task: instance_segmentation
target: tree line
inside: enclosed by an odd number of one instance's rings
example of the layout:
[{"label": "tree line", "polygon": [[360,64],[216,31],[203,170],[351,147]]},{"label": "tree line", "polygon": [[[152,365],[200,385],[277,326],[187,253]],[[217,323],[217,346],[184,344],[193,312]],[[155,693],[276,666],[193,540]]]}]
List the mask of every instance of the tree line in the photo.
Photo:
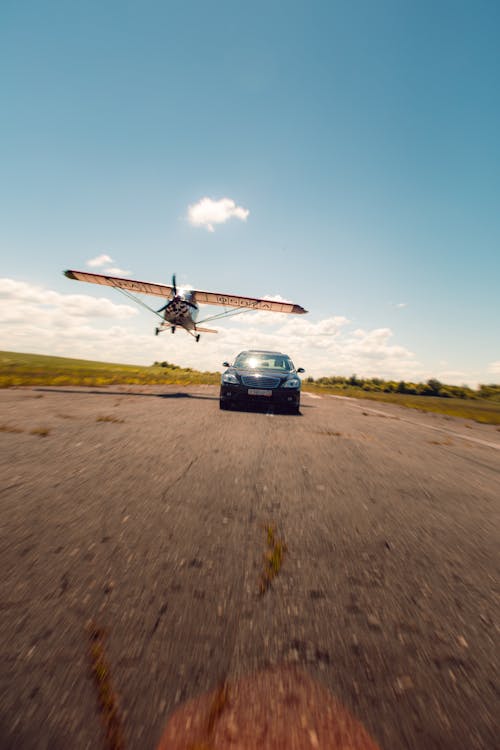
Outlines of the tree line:
[{"label": "tree line", "polygon": [[403,394],[429,396],[447,398],[476,399],[478,398],[500,400],[500,385],[492,384],[480,384],[476,390],[466,385],[457,386],[445,384],[434,378],[429,379],[425,382],[417,382],[386,380],[379,378],[362,378],[354,374],[350,376],[337,376],[314,378],[308,377],[307,382],[322,386],[328,386],[340,389],[358,388],[370,392],[399,393]]}]

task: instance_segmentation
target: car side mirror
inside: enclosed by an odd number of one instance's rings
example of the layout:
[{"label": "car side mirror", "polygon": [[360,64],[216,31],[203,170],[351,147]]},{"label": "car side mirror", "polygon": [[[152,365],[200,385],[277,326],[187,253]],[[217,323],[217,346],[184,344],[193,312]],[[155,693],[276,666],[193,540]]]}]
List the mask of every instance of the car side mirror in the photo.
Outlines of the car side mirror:
[{"label": "car side mirror", "polygon": [[230,366],[229,362],[226,361],[221,364],[225,367],[230,367]]},{"label": "car side mirror", "polygon": [[301,367],[297,369],[297,372],[300,373],[305,373],[305,369]]}]

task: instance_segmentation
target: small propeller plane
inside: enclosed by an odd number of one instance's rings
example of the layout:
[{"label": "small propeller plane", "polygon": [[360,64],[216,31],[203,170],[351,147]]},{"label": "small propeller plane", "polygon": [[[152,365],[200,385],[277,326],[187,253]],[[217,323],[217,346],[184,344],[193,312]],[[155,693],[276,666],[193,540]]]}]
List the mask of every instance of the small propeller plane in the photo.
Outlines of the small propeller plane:
[{"label": "small propeller plane", "polygon": [[[64,275],[70,279],[113,287],[137,303],[162,319],[155,329],[155,336],[168,328],[174,333],[177,327],[183,328],[199,342],[200,333],[218,333],[214,329],[201,327],[200,323],[228,317],[252,310],[297,314],[308,313],[303,307],[294,303],[224,294],[177,287],[175,274],[172,278],[172,286],[74,270],[65,270]],[[157,310],[150,307],[134,295],[138,293],[159,296],[167,299],[166,303]],[[198,322],[199,304],[215,305],[226,307],[225,311],[208,317]]]}]

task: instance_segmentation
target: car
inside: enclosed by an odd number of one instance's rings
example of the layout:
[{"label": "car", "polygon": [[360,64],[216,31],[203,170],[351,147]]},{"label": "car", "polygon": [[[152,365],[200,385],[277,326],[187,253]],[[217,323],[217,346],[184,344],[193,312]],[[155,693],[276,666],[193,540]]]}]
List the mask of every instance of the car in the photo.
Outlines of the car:
[{"label": "car", "polygon": [[289,356],[281,352],[257,350],[247,350],[239,353],[231,366],[227,361],[222,364],[226,368],[221,377],[220,396],[219,401],[220,409],[229,409],[232,405],[243,404],[257,404],[278,406],[298,415],[300,408],[301,381],[297,374],[306,371],[301,367],[296,369]]}]

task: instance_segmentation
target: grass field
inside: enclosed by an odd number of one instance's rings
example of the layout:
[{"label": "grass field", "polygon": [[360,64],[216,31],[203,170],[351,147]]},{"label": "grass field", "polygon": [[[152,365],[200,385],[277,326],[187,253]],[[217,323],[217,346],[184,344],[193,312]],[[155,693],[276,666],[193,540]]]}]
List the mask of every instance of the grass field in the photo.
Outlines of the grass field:
[{"label": "grass field", "polygon": [[315,384],[304,384],[304,389],[320,394],[324,393],[347,397],[364,399],[395,404],[422,411],[438,413],[443,415],[464,418],[487,424],[500,425],[500,402],[482,398],[472,399],[447,398],[428,396],[402,394],[398,393],[368,392],[356,387],[346,388],[337,388],[330,386],[322,386]]},{"label": "grass field", "polygon": [[0,351],[0,387],[45,385],[102,386],[118,384],[136,384],[143,385],[166,384],[218,384],[221,376],[217,373],[201,372],[177,367],[173,365],[167,367],[151,366],[125,365],[33,354],[25,354]]},{"label": "grass field", "polygon": [[[166,367],[152,366],[125,365],[33,354],[28,354],[0,351],[0,387],[39,386],[43,385],[62,386],[103,386],[120,384],[151,385],[171,384],[176,385],[203,384],[220,384],[220,374],[216,372],[202,372],[170,365]],[[482,398],[472,399],[444,398],[428,396],[416,396],[396,393],[368,392],[356,387],[338,388],[304,382],[303,389],[320,394],[325,393],[392,403],[423,411],[464,418],[487,424],[500,425],[500,402]]]}]

